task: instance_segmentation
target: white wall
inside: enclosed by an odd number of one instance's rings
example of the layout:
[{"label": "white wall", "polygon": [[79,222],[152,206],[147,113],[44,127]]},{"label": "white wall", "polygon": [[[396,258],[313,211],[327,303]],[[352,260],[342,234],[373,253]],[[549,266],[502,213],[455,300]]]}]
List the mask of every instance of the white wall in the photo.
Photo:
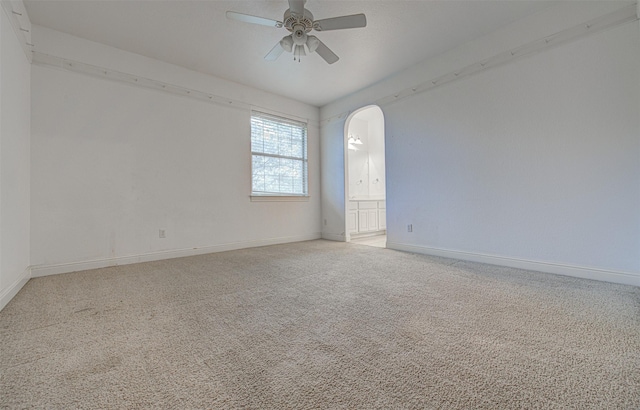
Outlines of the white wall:
[{"label": "white wall", "polygon": [[[544,51],[383,107],[386,125],[387,201],[388,246],[393,248],[640,285],[640,90],[640,29],[635,21]],[[474,62],[469,50],[470,44],[424,67],[422,79],[414,69],[322,109],[323,118],[329,118],[344,109],[354,110],[392,93],[393,84],[405,86],[428,80],[432,74]],[[514,38],[541,38],[534,26],[560,28],[552,15],[540,15],[520,23],[524,34],[515,26],[502,31],[505,44]],[[323,122],[322,145],[333,146],[342,120]],[[564,5],[587,20],[612,5]],[[490,56],[500,39],[495,33],[484,40],[477,40],[475,49],[484,49]],[[323,185],[328,200],[338,201],[337,186]],[[413,233],[407,233],[406,224],[413,224]],[[335,148],[329,153],[340,155]]]},{"label": "white wall", "polygon": [[[640,129],[637,115],[640,65],[637,27],[627,25],[591,38],[492,70],[477,76],[390,106],[386,110],[389,127],[389,198],[404,198],[389,202],[388,242],[620,271],[640,272]],[[407,233],[403,226],[413,223],[413,233]]]},{"label": "white wall", "polygon": [[349,124],[348,135],[358,136],[363,144],[352,144],[357,149],[348,149],[348,178],[349,182],[348,191],[348,195],[350,199],[361,199],[369,197],[369,189],[370,185],[369,172],[369,149],[368,126],[368,122],[358,118],[352,118]]},{"label": "white wall", "polygon": [[345,198],[345,163],[344,158],[346,146],[344,138],[345,130],[345,121],[324,122],[321,128],[321,144],[320,148],[322,196],[322,216],[323,220],[322,237],[330,240],[345,241],[345,213],[346,209]]},{"label": "white wall", "polygon": [[[250,111],[247,106],[219,105],[44,65],[34,65],[32,75],[32,259],[34,276],[99,266],[315,238],[320,237],[320,215],[318,109],[314,107],[133,54],[35,26],[34,31],[38,52],[137,75],[242,101],[250,105],[309,120],[308,143],[310,200],[305,202],[251,202]],[[159,238],[159,229],[166,229],[166,239]]]},{"label": "white wall", "polygon": [[375,107],[369,109],[379,115],[370,115],[367,123],[368,127],[369,177],[369,195],[373,198],[385,198],[386,194],[385,148],[384,135],[384,119],[382,111],[379,108]]},{"label": "white wall", "polygon": [[29,265],[30,201],[30,65],[4,8],[0,6],[0,310],[13,297],[30,277]]}]

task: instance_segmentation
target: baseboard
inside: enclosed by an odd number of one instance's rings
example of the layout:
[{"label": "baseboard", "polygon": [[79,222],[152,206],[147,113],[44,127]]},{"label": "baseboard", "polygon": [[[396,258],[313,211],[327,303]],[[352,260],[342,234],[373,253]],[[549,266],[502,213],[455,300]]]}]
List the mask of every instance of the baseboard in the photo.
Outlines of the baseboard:
[{"label": "baseboard", "polygon": [[469,261],[536,271],[555,274],[615,283],[636,286],[640,286],[640,273],[623,272],[553,263],[520,259],[484,254],[429,247],[420,246],[393,242],[387,242],[387,248],[397,250]]},{"label": "baseboard", "polygon": [[0,310],[2,310],[9,302],[22,288],[28,281],[31,277],[31,270],[28,266],[21,275],[9,286],[0,293]]},{"label": "baseboard", "polygon": [[119,257],[67,263],[47,265],[37,265],[31,267],[31,277],[38,277],[106,267],[161,260],[235,250],[256,247],[319,239],[321,239],[321,232],[297,236],[273,238],[258,240],[227,243],[218,245],[194,248],[171,250]]},{"label": "baseboard", "polygon": [[324,232],[322,234],[322,239],[324,239],[334,241],[345,242],[346,240],[344,234],[336,234]]}]

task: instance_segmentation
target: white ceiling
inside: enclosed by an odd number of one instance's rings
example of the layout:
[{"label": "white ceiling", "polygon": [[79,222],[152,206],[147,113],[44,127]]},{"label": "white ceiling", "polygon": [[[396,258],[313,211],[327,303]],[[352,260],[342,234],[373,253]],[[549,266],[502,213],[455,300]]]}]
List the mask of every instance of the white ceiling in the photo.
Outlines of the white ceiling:
[{"label": "white ceiling", "polygon": [[363,12],[367,17],[367,28],[314,33],[341,58],[336,64],[328,65],[316,53],[303,57],[300,63],[294,62],[291,54],[285,53],[274,63],[262,59],[285,34],[287,30],[248,24],[227,19],[224,13],[228,10],[280,20],[288,5],[287,0],[269,1],[262,0],[220,1],[132,1],[24,0],[31,23],[36,24],[125,50],[268,91],[314,105],[321,106],[381,80],[396,72],[523,18],[555,3],[548,1],[491,1],[487,0],[465,1],[403,1],[399,0],[363,1],[308,0],[305,7],[318,19]]}]

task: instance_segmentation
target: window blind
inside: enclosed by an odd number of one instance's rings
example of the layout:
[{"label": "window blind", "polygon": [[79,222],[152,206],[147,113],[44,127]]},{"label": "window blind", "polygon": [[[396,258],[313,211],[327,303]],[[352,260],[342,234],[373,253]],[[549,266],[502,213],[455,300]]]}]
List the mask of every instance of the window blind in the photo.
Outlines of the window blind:
[{"label": "window blind", "polygon": [[259,112],[253,112],[251,118],[252,183],[252,193],[259,195],[307,195],[308,191],[307,162],[307,124],[293,120]]}]

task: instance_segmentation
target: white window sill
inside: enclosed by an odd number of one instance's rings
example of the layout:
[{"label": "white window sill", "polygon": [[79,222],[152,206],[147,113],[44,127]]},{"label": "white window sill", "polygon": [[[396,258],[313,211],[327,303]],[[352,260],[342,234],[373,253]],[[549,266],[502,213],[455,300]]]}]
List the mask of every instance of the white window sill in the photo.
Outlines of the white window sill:
[{"label": "white window sill", "polygon": [[269,194],[261,195],[257,195],[253,194],[255,195],[250,195],[251,202],[308,202],[310,197],[303,195],[267,195]]}]

